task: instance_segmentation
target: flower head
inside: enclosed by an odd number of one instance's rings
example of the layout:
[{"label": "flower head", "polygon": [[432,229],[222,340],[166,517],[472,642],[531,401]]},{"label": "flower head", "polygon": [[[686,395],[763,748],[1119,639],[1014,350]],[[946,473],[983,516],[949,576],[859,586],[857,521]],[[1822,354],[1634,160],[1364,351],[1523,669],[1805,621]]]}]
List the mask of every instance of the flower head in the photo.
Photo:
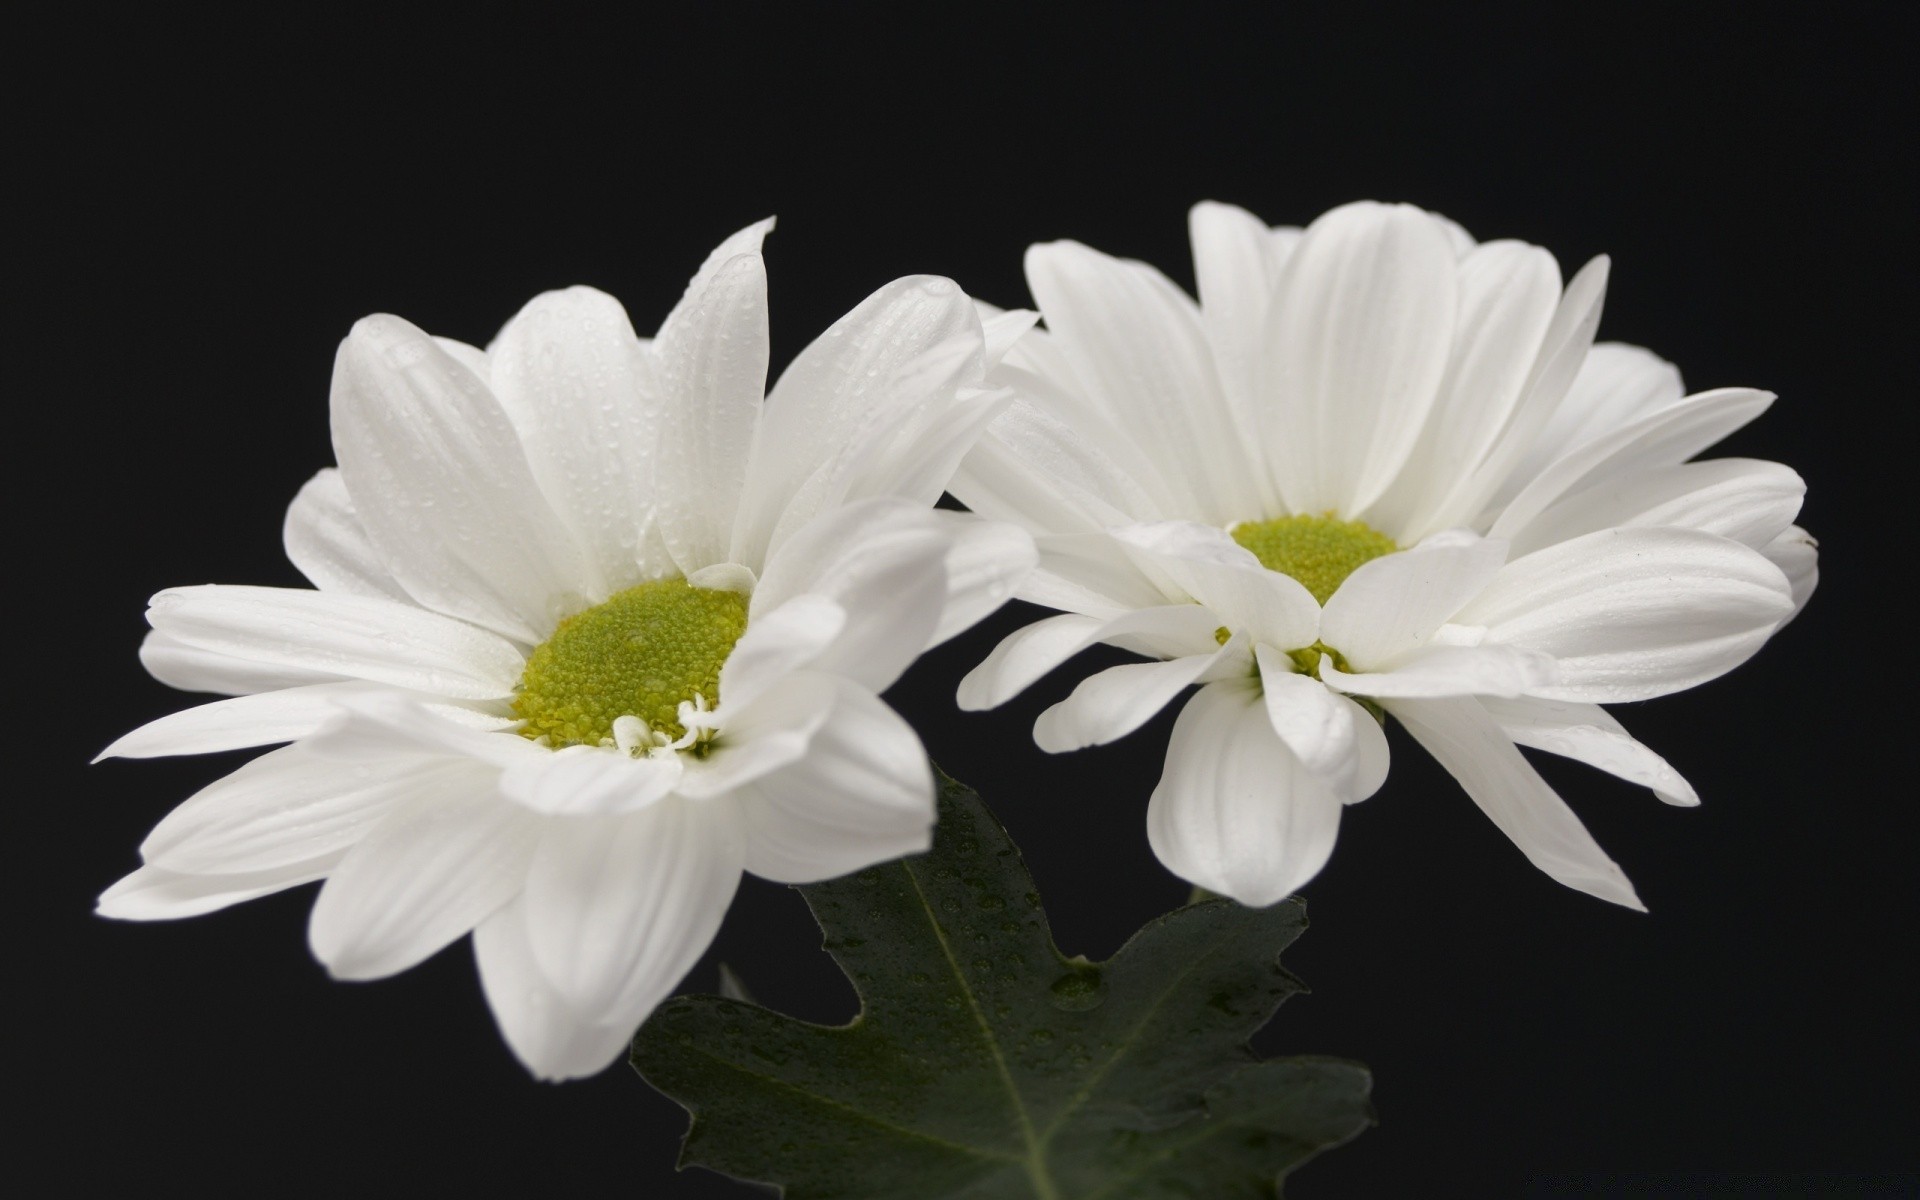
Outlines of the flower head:
[{"label": "flower head", "polygon": [[1691,688],[1740,664],[1804,603],[1816,580],[1813,542],[1793,522],[1804,487],[1787,467],[1748,460],[1687,460],[1766,409],[1772,396],[1744,388],[1684,395],[1674,368],[1639,348],[1594,343],[1608,264],[1598,258],[1565,283],[1545,250],[1513,241],[1476,242],[1450,221],[1408,206],[1360,203],[1332,210],[1306,229],[1272,229],[1241,209],[1202,203],[1191,214],[1199,304],[1150,267],[1065,242],[1032,247],[1025,267],[1047,329],[1026,334],[990,377],[1019,394],[966,460],[952,490],[977,512],[1030,528],[1042,555],[1022,597],[1065,611],[1009,636],[961,685],[963,707],[995,706],[1093,643],[1112,643],[1150,659],[1096,673],[1038,719],[1034,737],[1048,751],[1070,750],[1123,737],[1190,687],[1148,815],[1150,840],[1164,863],[1186,879],[1254,905],[1270,904],[1314,876],[1332,851],[1341,808],[1378,790],[1389,765],[1381,719],[1399,720],[1535,864],[1566,885],[1636,907],[1632,886],[1516,748],[1524,745],[1585,761],[1684,805],[1698,802],[1690,786],[1598,706]]},{"label": "flower head", "polygon": [[286,742],[185,801],[142,844],[144,865],[101,897],[103,914],[132,919],[178,918],[322,878],[309,929],[313,951],[338,978],[366,979],[401,971],[471,931],[488,1001],[515,1053],[542,1077],[576,1077],[605,1067],[711,941],[744,869],[789,883],[822,879],[926,847],[934,814],[933,780],[917,736],[878,696],[921,651],[996,608],[1034,561],[1030,538],[1017,528],[930,508],[970,441],[1008,398],[983,382],[988,352],[1021,317],[981,324],[967,298],[946,279],[908,277],[881,289],[801,354],[766,396],[765,221],[728,238],[707,260],[653,340],[638,338],[615,300],[583,287],[536,297],[483,352],[384,315],[361,320],[339,348],[331,401],[339,469],[322,471],[299,493],[286,518],[286,550],[316,590],[215,586],[171,589],[154,597],[143,661],[165,683],[235,696],[169,716],[124,736],[102,755],[186,754]]}]

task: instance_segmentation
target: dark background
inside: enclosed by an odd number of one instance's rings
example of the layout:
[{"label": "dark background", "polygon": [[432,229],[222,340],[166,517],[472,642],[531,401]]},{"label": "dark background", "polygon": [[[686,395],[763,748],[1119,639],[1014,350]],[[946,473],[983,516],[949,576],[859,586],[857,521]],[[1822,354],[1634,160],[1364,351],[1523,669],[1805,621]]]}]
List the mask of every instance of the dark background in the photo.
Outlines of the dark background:
[{"label": "dark background", "polygon": [[[408,21],[323,7],[260,20],[71,4],[15,10],[12,122],[27,331],[10,337],[10,523],[28,551],[13,580],[12,757],[32,767],[6,807],[13,1094],[31,1110],[8,1171],[56,1171],[54,1193],[128,1194],[164,1182],[208,1196],[442,1192],[464,1183],[565,1195],[744,1196],[715,1176],[671,1170],[684,1117],[625,1068],[559,1088],[530,1082],[493,1031],[464,942],[395,980],[332,984],[304,949],[308,888],[177,925],[116,925],[89,913],[163,811],[238,759],[82,764],[113,736],[184,703],[137,666],[145,596],[174,583],[300,583],[278,548],[283,505],[330,455],[325,397],[333,345],[357,316],[380,309],[479,343],[535,291],[582,281],[610,290],[651,330],[713,243],[769,212],[775,367],[877,285],[906,272],[944,273],[999,304],[1025,303],[1019,256],[1027,242],[1065,236],[1154,262],[1190,285],[1183,217],[1193,200],[1217,197],[1294,224],[1350,198],[1411,199],[1473,230],[1545,244],[1569,272],[1602,250],[1616,261],[1603,336],[1645,344],[1680,363],[1692,386],[1764,385],[1783,399],[1721,451],[1787,461],[1812,484],[1803,521],[1823,539],[1826,580],[1807,615],[1731,678],[1621,714],[1697,783],[1706,805],[1682,812],[1585,768],[1546,767],[1652,908],[1644,917],[1572,893],[1535,872],[1427,759],[1397,735],[1390,784],[1347,816],[1338,853],[1307,891],[1315,924],[1288,961],[1315,989],[1285,1006],[1262,1046],[1359,1058],[1375,1068],[1380,1127],[1298,1175],[1293,1195],[1525,1194],[1571,1178],[1601,1191],[1693,1172],[1757,1191],[1790,1172],[1802,1190],[1919,1167],[1912,1086],[1915,814],[1906,668],[1912,479],[1912,130],[1894,6],[1658,8],[1232,7],[636,6]],[[997,715],[960,715],[949,700],[956,677],[1032,611],[1009,612],[922,662],[891,694],[946,769],[981,788],[1027,852],[1065,949],[1098,957],[1186,893],[1149,855],[1141,819],[1171,717],[1112,748],[1051,759],[1029,743],[1030,721],[1072,681],[1051,680]],[[853,1004],[794,894],[751,879],[689,989],[710,990],[723,958],[773,1007],[838,1021]]]}]

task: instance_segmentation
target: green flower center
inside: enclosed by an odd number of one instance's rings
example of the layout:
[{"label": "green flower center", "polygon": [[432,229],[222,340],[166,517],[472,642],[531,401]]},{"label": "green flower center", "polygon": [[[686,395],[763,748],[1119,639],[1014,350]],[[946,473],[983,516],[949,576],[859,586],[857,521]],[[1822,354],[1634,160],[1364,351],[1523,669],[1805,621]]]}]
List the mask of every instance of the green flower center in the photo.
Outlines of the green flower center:
[{"label": "green flower center", "polygon": [[1397,551],[1399,547],[1389,538],[1361,522],[1341,520],[1329,513],[1321,515],[1300,515],[1235,524],[1229,531],[1231,538],[1254,554],[1263,566],[1296,579],[1323,605],[1354,570],[1368,561]]},{"label": "green flower center", "polygon": [[679,704],[702,699],[709,708],[718,703],[719,672],[747,625],[747,597],[738,593],[693,587],[680,577],[646,583],[620,592],[603,603],[565,619],[530,656],[513,707],[523,721],[522,736],[558,747],[612,742],[614,721],[623,716],[635,717],[671,741],[687,733],[678,720]]}]

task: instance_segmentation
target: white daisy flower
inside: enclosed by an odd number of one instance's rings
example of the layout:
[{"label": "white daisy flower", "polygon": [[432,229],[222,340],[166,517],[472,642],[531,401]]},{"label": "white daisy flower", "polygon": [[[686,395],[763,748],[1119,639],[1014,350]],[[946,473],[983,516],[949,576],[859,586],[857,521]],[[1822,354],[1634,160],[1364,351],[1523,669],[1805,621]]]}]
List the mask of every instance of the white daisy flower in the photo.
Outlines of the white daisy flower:
[{"label": "white daisy flower", "polygon": [[1256,906],[1274,902],[1316,875],[1332,849],[1342,806],[1373,794],[1388,770],[1381,718],[1397,718],[1537,866],[1566,885],[1637,908],[1633,887],[1515,747],[1519,744],[1582,760],[1682,804],[1698,803],[1690,786],[1598,706],[1692,688],[1739,665],[1803,604],[1816,579],[1813,541],[1792,523],[1805,489],[1791,469],[1756,460],[1687,461],[1767,408],[1770,394],[1738,388],[1684,395],[1675,369],[1636,347],[1593,344],[1608,266],[1598,258],[1564,286],[1548,252],[1513,240],[1476,243],[1454,223],[1411,207],[1361,203],[1332,210],[1306,229],[1273,229],[1236,207],[1203,203],[1190,214],[1199,305],[1154,269],[1065,241],[1031,248],[1025,269],[1047,329],[1026,334],[991,376],[1020,395],[967,458],[951,490],[977,512],[1031,529],[1042,559],[1021,596],[1065,612],[1012,634],[961,685],[964,708],[997,706],[1086,647],[1105,642],[1156,660],[1098,672],[1038,719],[1035,740],[1055,753],[1119,739],[1197,683],[1179,717],[1147,821],[1159,858],[1182,878]]},{"label": "white daisy flower", "polygon": [[[968,298],[947,279],[908,277],[882,288],[803,352],[766,395],[766,280],[760,246],[771,220],[732,236],[709,257],[654,339],[639,339],[614,299],[583,287],[536,297],[483,352],[382,315],[358,322],[336,357],[331,414],[339,468],[316,475],[290,506],[286,552],[318,590],[214,586],[171,589],[154,598],[142,661],[171,686],[238,697],[173,714],[122,737],[102,757],[200,753],[289,741],[203,790],[166,816],[141,847],[144,865],[102,895],[100,912],[127,920],[184,917],[322,878],[309,929],[313,951],[337,978],[370,979],[405,970],[471,930],[486,997],[511,1048],[536,1075],[560,1080],[601,1070],[710,943],[744,870],[787,883],[818,880],[926,848],[935,811],[931,771],[915,732],[877,697],[920,652],[996,608],[1034,561],[1023,530],[930,508],[970,441],[1009,397],[982,384],[990,347]],[[991,322],[998,349],[1031,318]]]}]

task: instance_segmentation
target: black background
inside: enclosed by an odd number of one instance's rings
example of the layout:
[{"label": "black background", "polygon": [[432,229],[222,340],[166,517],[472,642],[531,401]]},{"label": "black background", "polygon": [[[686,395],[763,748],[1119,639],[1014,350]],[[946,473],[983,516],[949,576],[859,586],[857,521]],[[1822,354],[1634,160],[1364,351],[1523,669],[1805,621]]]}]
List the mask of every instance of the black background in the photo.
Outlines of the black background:
[{"label": "black background", "polygon": [[[238,759],[82,764],[114,735],[183,704],[136,663],[144,597],[174,583],[300,583],[277,544],[284,503],[331,456],[324,403],[333,345],[356,317],[379,309],[478,343],[536,291],[581,281],[612,291],[651,330],[713,243],[768,212],[775,366],[886,279],[932,271],[1000,304],[1023,304],[1022,247],[1062,235],[1156,263],[1189,285],[1185,208],[1215,197],[1292,224],[1353,198],[1410,199],[1493,235],[1545,244],[1569,271],[1602,250],[1616,262],[1603,336],[1648,345],[1682,365],[1691,386],[1767,386],[1783,399],[1720,451],[1785,460],[1812,484],[1803,520],[1824,542],[1825,582],[1806,616],[1732,677],[1621,714],[1697,783],[1706,805],[1682,812],[1584,768],[1545,767],[1650,904],[1644,917],[1572,893],[1533,871],[1428,759],[1397,735],[1391,782],[1347,817],[1332,865],[1306,889],[1315,923],[1288,961],[1315,989],[1285,1006],[1262,1046],[1361,1058],[1375,1068],[1380,1127],[1299,1174],[1290,1195],[1528,1194],[1571,1179],[1600,1191],[1689,1171],[1764,1193],[1769,1175],[1817,1192],[1841,1176],[1915,1170],[1911,960],[1915,839],[1908,671],[1913,286],[1910,112],[1893,6],[1531,7],[711,6],[692,15],[658,5],[416,19],[324,8],[230,20],[159,6],[15,10],[15,161],[26,329],[10,338],[10,523],[28,550],[12,572],[11,760],[30,768],[5,807],[13,1092],[32,1110],[8,1172],[56,1171],[54,1191],[111,1194],[169,1183],[205,1195],[439,1192],[466,1183],[555,1194],[744,1195],[734,1184],[671,1169],[683,1115],[623,1067],[559,1088],[529,1081],[493,1031],[464,943],[392,981],[332,984],[304,949],[309,888],[175,925],[124,926],[89,914],[162,812]],[[955,712],[952,683],[1028,611],[1011,611],[921,662],[891,695],[947,770],[981,788],[1027,852],[1065,949],[1099,957],[1186,892],[1148,853],[1141,819],[1171,717],[1111,748],[1049,759],[1026,730],[1072,679],[1051,680],[997,715]],[[723,958],[773,1007],[836,1021],[853,1006],[796,895],[752,879],[688,988],[710,990]]]}]

